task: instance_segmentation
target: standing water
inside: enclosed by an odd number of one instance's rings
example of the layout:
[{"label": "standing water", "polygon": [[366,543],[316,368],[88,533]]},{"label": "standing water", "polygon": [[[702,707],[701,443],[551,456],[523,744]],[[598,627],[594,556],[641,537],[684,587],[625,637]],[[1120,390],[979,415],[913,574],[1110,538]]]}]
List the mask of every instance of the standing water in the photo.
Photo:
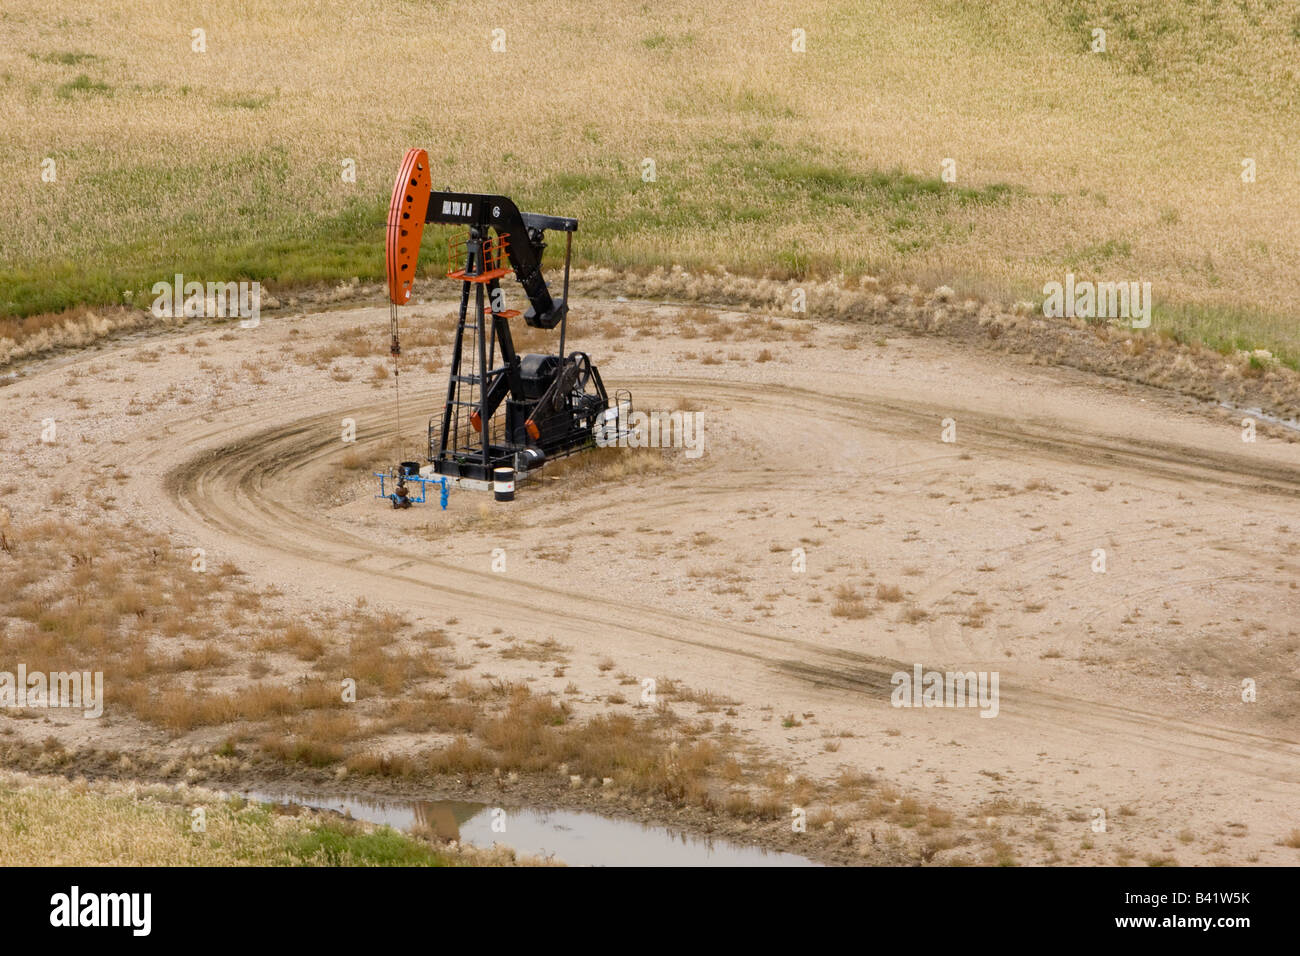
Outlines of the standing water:
[{"label": "standing water", "polygon": [[296,805],[342,813],[364,821],[407,831],[421,823],[442,839],[486,848],[500,842],[520,854],[551,858],[574,866],[816,866],[815,862],[793,854],[741,845],[730,841],[690,835],[659,826],[650,826],[581,811],[517,808],[495,813],[489,804],[454,800],[404,801],[365,797],[347,797],[251,792],[242,795],[252,801]]}]

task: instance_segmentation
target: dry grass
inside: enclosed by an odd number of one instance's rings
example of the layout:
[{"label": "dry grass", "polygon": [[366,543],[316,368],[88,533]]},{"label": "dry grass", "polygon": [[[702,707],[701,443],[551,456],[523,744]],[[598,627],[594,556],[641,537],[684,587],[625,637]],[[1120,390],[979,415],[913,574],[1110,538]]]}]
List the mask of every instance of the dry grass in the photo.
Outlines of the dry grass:
[{"label": "dry grass", "polygon": [[513,644],[501,651],[502,658],[510,660],[528,660],[545,663],[550,662],[567,663],[567,652],[572,649],[561,644],[553,638],[548,638],[542,641],[529,640]]},{"label": "dry grass", "polygon": [[[373,0],[286,3],[250,14],[244,4],[226,0],[204,7],[207,52],[191,53],[192,9],[174,0],[148,5],[109,0],[73,19],[35,0],[13,0],[0,50],[0,203],[13,214],[0,223],[0,313],[36,314],[82,301],[147,303],[152,282],[177,270],[204,279],[234,279],[256,261],[259,275],[283,283],[379,277],[382,212],[403,148],[423,144],[448,184],[487,184],[530,207],[584,219],[579,262],[637,268],[681,264],[798,276],[870,270],[956,284],[959,292],[1029,296],[1065,273],[1150,282],[1167,308],[1157,322],[1220,339],[1240,334],[1266,347],[1297,350],[1295,273],[1300,265],[1300,167],[1285,160],[1298,136],[1295,10],[1287,4],[1188,2],[1145,10],[1101,0],[1010,0],[992,6],[918,0],[698,7],[680,0],[615,13],[588,0],[561,0],[541,13],[510,12],[480,1],[425,9],[414,27],[406,8]],[[532,92],[546,106],[544,122],[507,124],[507,146],[463,130],[463,89],[430,65],[430,56],[484,74],[530,60]],[[483,115],[511,116],[516,93],[508,84],[488,84],[476,96]],[[46,334],[64,318],[36,316],[34,324],[0,326],[0,340]],[[387,94],[390,75],[403,75],[420,117]],[[239,129],[240,137],[173,135],[178,123],[195,130]],[[1093,25],[1109,29],[1109,53],[1087,51]],[[610,75],[655,77],[653,91],[608,81]],[[1151,123],[1187,132],[1152,148]],[[508,53],[492,54],[488,26],[507,30]],[[46,156],[58,162],[58,182],[41,183],[38,163]],[[1249,156],[1258,163],[1258,183],[1242,183],[1240,161]],[[792,26],[808,30],[807,52],[790,52]],[[938,179],[945,157],[956,161],[956,183]],[[343,159],[356,162],[356,184],[339,177]],[[656,182],[640,178],[645,157],[656,161]],[[331,123],[319,123],[321,94],[329,98]]]},{"label": "dry grass", "polygon": [[836,601],[831,610],[831,616],[856,620],[868,617],[872,611],[871,607],[867,605],[864,598],[853,588],[847,585],[840,585],[835,589],[834,594]]},{"label": "dry grass", "polygon": [[930,613],[914,604],[909,604],[901,610],[898,616],[898,620],[910,624],[917,624],[930,618]]},{"label": "dry grass", "polygon": [[[276,612],[275,596],[253,590],[229,564],[198,574],[188,552],[138,528],[77,525],[54,521],[2,529],[0,653],[35,670],[99,669],[105,673],[107,727],[131,718],[168,732],[180,747],[198,746],[208,760],[265,759],[306,768],[425,780],[517,773],[569,780],[779,825],[795,806],[807,808],[819,827],[838,832],[855,803],[889,826],[925,832],[947,825],[941,811],[877,790],[866,776],[846,772],[836,784],[817,784],[768,762],[712,714],[734,715],[740,703],[714,691],[689,688],[665,676],[657,679],[657,705],[579,715],[568,697],[505,681],[451,676],[450,638],[440,630],[417,630],[403,617],[364,608],[292,620]],[[416,852],[391,836],[313,831],[294,843],[311,862],[319,849],[327,862]],[[553,639],[506,642],[501,654],[553,665],[568,650]],[[81,749],[53,739],[31,759],[72,772]],[[183,845],[120,846],[121,860],[174,859]],[[339,691],[342,677],[356,681],[357,704],[346,703]],[[607,680],[626,682],[611,659],[598,663]],[[799,729],[813,714],[789,713],[781,722]],[[22,843],[0,829],[0,853]],[[95,811],[118,817],[138,810],[118,807]],[[142,835],[157,830],[147,820],[137,826]],[[0,785],[0,818],[7,799]]]},{"label": "dry grass", "polygon": [[697,704],[701,713],[714,712],[736,706],[739,702],[724,695],[708,690],[697,690],[686,686],[679,681],[666,677],[656,678],[655,691],[658,697],[668,700]]},{"label": "dry grass", "polygon": [[662,474],[672,469],[679,456],[673,449],[607,447],[591,449],[547,464],[541,481],[563,480],[566,491],[589,488],[597,485]]},{"label": "dry grass", "polygon": [[[432,631],[402,642],[408,624],[394,615],[356,610],[341,619],[278,621],[264,618],[265,595],[239,581],[237,572],[229,565],[197,572],[190,552],[140,528],[44,521],[5,529],[6,550],[0,553],[0,580],[5,584],[0,614],[9,620],[0,633],[0,652],[34,671],[103,671],[108,713],[124,712],[179,736],[200,727],[264,725],[316,711],[335,711],[344,706],[340,682],[346,678],[356,681],[358,695],[393,695],[443,674],[437,650],[446,639]],[[250,651],[261,668],[252,681],[235,669],[235,655]],[[326,722],[315,729],[339,728]]]},{"label": "dry grass", "polygon": [[883,602],[895,603],[903,601],[905,596],[901,588],[896,585],[887,585],[882,583],[877,586],[876,595],[877,599]]},{"label": "dry grass", "polygon": [[[4,528],[5,549],[0,551],[0,578],[5,582],[0,652],[33,670],[103,671],[109,719],[128,715],[179,736],[207,727],[255,744],[262,753],[283,762],[323,767],[345,763],[356,771],[472,774],[496,769],[543,773],[564,765],[585,777],[610,778],[630,789],[706,804],[712,800],[709,779],[724,754],[698,727],[671,732],[675,717],[663,706],[643,717],[606,715],[575,722],[567,704],[512,683],[459,680],[449,687],[441,652],[449,642],[441,631],[415,632],[401,616],[361,609],[316,620],[281,620],[267,615],[267,597],[242,583],[233,568],[196,572],[188,553],[139,528],[96,527],[52,521]],[[384,734],[396,731],[456,735],[452,742],[429,749],[416,761],[378,759],[373,752]],[[565,649],[554,639],[522,643],[506,650],[544,663],[559,660]],[[735,703],[714,693],[689,691],[665,681],[665,693],[709,711]],[[263,671],[252,681],[234,667],[233,655],[250,650]],[[344,677],[356,682],[356,699],[371,706],[350,707],[339,690]]]}]

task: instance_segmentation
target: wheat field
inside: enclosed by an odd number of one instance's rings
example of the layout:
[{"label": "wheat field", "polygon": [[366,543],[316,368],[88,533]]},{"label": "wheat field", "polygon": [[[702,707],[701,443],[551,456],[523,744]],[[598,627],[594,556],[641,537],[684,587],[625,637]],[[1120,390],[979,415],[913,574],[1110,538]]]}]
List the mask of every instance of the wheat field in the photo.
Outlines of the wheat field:
[{"label": "wheat field", "polygon": [[[382,275],[382,222],[392,179],[407,146],[429,148],[436,186],[512,195],[522,208],[580,217],[578,262],[632,269],[676,264],[793,277],[867,273],[952,286],[990,299],[1039,301],[1044,283],[1076,276],[1153,283],[1157,326],[1219,346],[1266,346],[1293,363],[1300,354],[1295,276],[1300,263],[1300,111],[1300,8],[1278,0],[1133,4],[1106,0],[756,2],[742,6],[562,0],[522,11],[482,2],[288,0],[281,3],[105,0],[68,11],[27,0],[9,0],[0,24],[0,316],[33,316],[83,304],[138,303],[154,282],[178,272],[204,280],[259,279],[272,287]],[[1094,29],[1106,30],[1106,52],[1091,52]],[[794,30],[805,31],[804,52],[794,51]],[[1254,161],[1254,182],[1243,181],[1244,160]]]}]

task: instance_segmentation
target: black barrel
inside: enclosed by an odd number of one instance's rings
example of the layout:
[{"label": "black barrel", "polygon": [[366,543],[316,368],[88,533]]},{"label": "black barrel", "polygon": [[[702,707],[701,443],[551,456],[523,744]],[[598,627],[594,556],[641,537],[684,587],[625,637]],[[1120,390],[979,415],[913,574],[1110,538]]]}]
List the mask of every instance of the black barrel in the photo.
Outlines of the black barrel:
[{"label": "black barrel", "polygon": [[493,469],[493,488],[495,500],[500,501],[513,501],[515,494],[515,469],[510,467],[501,467]]},{"label": "black barrel", "polygon": [[418,461],[404,461],[400,463],[400,474],[407,476],[419,476],[420,464]]}]

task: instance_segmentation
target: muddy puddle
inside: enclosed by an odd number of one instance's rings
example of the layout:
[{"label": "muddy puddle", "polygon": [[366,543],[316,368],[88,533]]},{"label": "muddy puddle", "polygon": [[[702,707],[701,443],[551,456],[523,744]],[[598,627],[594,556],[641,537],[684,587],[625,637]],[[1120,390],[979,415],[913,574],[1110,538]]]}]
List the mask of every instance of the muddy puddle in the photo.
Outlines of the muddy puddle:
[{"label": "muddy puddle", "polygon": [[1227,401],[1220,401],[1219,406],[1226,409],[1260,419],[1293,431],[1300,433],[1300,420],[1294,419],[1286,420],[1263,411],[1259,408],[1249,408],[1239,406]]},{"label": "muddy puddle", "polygon": [[455,800],[406,801],[355,796],[328,796],[254,791],[242,794],[246,799],[279,804],[293,804],[350,815],[356,819],[408,831],[418,823],[428,827],[441,838],[483,847],[499,843],[521,854],[552,858],[573,866],[818,866],[802,856],[693,835],[658,826],[650,826],[582,811],[517,808],[495,808],[487,804]]}]

